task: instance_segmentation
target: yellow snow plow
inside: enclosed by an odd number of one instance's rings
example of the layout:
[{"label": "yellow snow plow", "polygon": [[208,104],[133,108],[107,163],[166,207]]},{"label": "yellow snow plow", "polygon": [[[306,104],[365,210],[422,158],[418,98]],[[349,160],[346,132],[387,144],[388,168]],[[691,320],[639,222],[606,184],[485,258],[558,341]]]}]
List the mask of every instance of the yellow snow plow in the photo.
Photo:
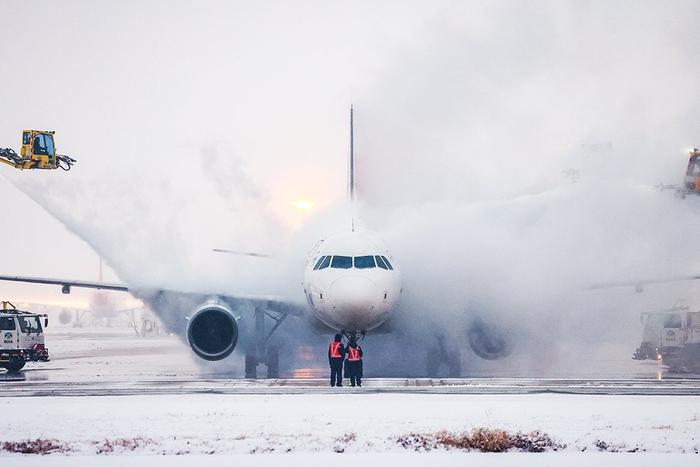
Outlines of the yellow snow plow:
[{"label": "yellow snow plow", "polygon": [[54,139],[54,131],[24,130],[22,134],[22,142],[21,151],[19,155],[12,148],[0,148],[0,162],[11,166],[21,170],[28,169],[55,169],[60,168],[66,171],[77,161],[69,156],[57,154]]}]

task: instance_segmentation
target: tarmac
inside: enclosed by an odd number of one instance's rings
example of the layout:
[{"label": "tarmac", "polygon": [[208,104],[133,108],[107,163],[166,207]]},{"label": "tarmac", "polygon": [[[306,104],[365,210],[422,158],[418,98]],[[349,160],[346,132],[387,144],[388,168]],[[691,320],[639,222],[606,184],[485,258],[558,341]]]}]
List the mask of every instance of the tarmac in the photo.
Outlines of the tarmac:
[{"label": "tarmac", "polygon": [[[563,372],[535,377],[512,373],[508,370],[459,378],[364,378],[362,388],[330,388],[326,378],[327,368],[312,366],[276,379],[245,379],[234,377],[243,373],[234,361],[228,369],[210,365],[196,358],[185,344],[175,337],[136,338],[130,330],[121,328],[77,329],[54,327],[46,337],[52,360],[46,363],[29,363],[21,372],[13,374],[0,369],[0,397],[85,396],[215,394],[263,395],[356,393],[361,394],[395,393],[400,394],[578,394],[601,395],[700,395],[700,375],[671,375],[654,362],[636,362],[625,356],[615,360],[590,362],[593,372],[578,374]],[[601,368],[609,368],[606,374]]]}]

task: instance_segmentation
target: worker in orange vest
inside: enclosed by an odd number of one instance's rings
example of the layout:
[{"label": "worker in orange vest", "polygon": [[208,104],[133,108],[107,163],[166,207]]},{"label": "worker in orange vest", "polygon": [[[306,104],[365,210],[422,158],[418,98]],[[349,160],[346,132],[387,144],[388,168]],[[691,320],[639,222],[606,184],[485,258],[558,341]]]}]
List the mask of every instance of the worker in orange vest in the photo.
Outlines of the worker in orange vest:
[{"label": "worker in orange vest", "polygon": [[341,334],[336,334],[333,342],[330,343],[328,354],[329,363],[331,371],[330,382],[331,387],[337,386],[338,387],[342,387],[342,381],[343,361],[345,357],[346,350],[342,343],[342,338]]},{"label": "worker in orange vest", "polygon": [[361,379],[363,375],[363,364],[362,362],[363,352],[361,348],[357,343],[354,338],[351,338],[347,350],[347,359],[345,362],[345,377],[350,378],[351,386],[361,386]]}]

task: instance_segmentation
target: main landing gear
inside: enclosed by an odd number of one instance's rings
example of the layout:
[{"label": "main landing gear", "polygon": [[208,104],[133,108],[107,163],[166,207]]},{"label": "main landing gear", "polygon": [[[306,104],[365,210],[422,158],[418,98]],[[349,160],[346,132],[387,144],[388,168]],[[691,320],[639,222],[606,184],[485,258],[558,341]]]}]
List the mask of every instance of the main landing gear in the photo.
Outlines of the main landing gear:
[{"label": "main landing gear", "polygon": [[447,372],[447,377],[454,378],[461,376],[461,357],[458,348],[454,348],[446,343],[444,336],[437,336],[435,343],[428,349],[426,362],[427,376],[432,378],[439,377],[443,366]]},{"label": "main landing gear", "polygon": [[[267,371],[266,378],[279,378],[279,350],[277,346],[269,342],[273,334],[286,318],[289,314],[271,311],[260,308],[256,308],[254,314],[255,325],[254,328],[254,345],[250,346],[246,352],[245,357],[245,378],[258,378],[257,370],[259,365],[265,365]],[[267,330],[267,324],[272,324],[268,332]],[[273,323],[266,323],[269,319]]]}]

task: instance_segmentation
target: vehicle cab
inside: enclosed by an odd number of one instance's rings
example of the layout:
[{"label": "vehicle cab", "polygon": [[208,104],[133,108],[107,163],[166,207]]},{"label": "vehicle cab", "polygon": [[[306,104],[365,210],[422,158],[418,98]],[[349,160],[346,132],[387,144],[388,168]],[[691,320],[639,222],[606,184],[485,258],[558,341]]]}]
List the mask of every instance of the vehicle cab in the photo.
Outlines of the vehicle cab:
[{"label": "vehicle cab", "polygon": [[18,310],[8,302],[3,302],[3,308],[0,312],[0,368],[4,368],[10,371],[18,371],[23,368],[27,361],[48,361],[49,357],[48,350],[45,345],[44,327],[48,325],[48,319],[47,315]]}]

